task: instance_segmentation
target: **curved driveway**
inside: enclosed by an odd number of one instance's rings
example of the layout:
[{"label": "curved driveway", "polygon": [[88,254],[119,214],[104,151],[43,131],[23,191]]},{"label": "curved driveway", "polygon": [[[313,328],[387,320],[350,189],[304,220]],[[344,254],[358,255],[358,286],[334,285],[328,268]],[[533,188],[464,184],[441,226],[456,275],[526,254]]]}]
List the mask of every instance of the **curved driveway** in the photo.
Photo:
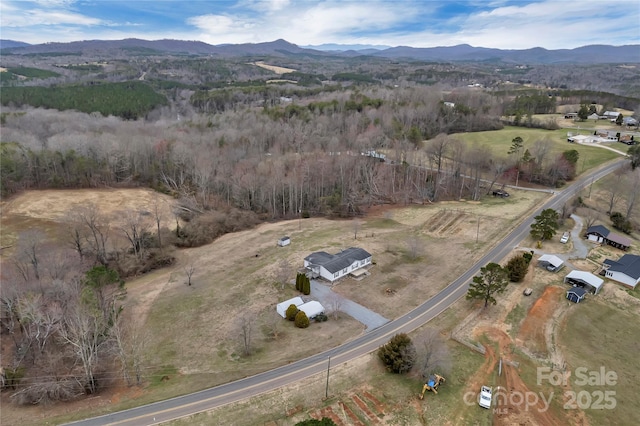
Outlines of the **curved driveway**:
[{"label": "curved driveway", "polygon": [[470,281],[478,272],[480,268],[490,262],[502,260],[528,233],[534,216],[538,215],[542,209],[551,208],[558,209],[581,189],[594,180],[598,180],[620,166],[624,160],[618,159],[613,161],[581,178],[568,188],[552,197],[544,206],[534,211],[497,245],[488,252],[466,272],[429,300],[408,313],[343,345],[267,372],[198,392],[123,411],[72,423],[76,425],[129,425],[133,426],[157,424],[208,410],[267,392],[319,373],[326,371],[329,361],[332,366],[341,364],[373,351],[386,342],[393,335],[401,332],[408,333],[418,328],[441,313],[466,293]]}]

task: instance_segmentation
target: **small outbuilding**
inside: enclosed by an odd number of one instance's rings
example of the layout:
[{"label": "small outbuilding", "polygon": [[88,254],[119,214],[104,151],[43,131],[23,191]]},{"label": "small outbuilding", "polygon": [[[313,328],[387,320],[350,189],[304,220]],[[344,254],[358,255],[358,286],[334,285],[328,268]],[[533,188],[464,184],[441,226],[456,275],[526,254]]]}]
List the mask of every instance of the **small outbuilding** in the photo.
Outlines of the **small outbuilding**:
[{"label": "small outbuilding", "polygon": [[586,292],[585,288],[579,287],[574,287],[567,291],[567,295],[566,298],[571,301],[575,303],[578,303],[584,299]]},{"label": "small outbuilding", "polygon": [[294,297],[294,298],[287,300],[277,304],[276,309],[278,314],[284,318],[286,318],[286,311],[289,307],[292,304],[300,308],[300,306],[304,304],[304,302],[301,297]]},{"label": "small outbuilding", "polygon": [[281,247],[282,247],[290,245],[291,241],[290,237],[286,236],[283,237],[278,240],[278,241],[277,245]]},{"label": "small outbuilding", "polygon": [[309,319],[313,319],[318,315],[324,313],[324,307],[317,301],[310,301],[297,307],[299,310],[304,312]]},{"label": "small outbuilding", "polygon": [[564,282],[573,285],[571,286],[581,287],[590,292],[597,295],[602,287],[604,280],[588,272],[576,270],[572,270],[564,279]]},{"label": "small outbuilding", "polygon": [[556,272],[560,270],[564,265],[563,260],[558,257],[554,255],[550,255],[542,255],[538,260],[538,264],[546,269],[551,272]]}]

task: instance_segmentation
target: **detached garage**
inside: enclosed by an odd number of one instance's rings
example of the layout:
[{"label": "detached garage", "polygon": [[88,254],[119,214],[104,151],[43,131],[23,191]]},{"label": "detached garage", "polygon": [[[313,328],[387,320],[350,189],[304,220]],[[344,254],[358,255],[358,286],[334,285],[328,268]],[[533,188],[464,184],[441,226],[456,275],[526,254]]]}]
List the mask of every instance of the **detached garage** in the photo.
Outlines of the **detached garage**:
[{"label": "detached garage", "polygon": [[579,287],[575,287],[567,291],[567,299],[575,303],[578,303],[584,299],[586,292],[583,288]]},{"label": "detached garage", "polygon": [[602,287],[604,280],[588,272],[575,270],[569,273],[564,279],[564,282],[570,284],[575,287],[580,287],[594,294],[598,294],[598,293]]},{"label": "detached garage", "polygon": [[556,272],[560,270],[564,265],[563,260],[556,256],[552,255],[542,255],[538,260],[538,264],[543,267],[552,272]]},{"label": "detached garage", "polygon": [[295,297],[293,298],[282,302],[278,304],[277,303],[276,309],[278,314],[284,318],[286,318],[286,311],[289,307],[292,304],[296,306],[300,309],[300,306],[304,304],[304,302],[301,297]]}]

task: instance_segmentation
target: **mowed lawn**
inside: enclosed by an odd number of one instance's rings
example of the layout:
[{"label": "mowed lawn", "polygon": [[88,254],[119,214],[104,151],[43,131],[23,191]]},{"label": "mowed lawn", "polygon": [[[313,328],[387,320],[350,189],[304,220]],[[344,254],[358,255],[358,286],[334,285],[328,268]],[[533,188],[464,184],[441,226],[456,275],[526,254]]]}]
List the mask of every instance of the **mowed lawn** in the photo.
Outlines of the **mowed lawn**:
[{"label": "mowed lawn", "polygon": [[[582,405],[591,425],[640,425],[640,362],[638,358],[640,351],[640,341],[638,331],[640,320],[640,312],[620,309],[598,301],[596,297],[592,297],[574,308],[566,319],[565,325],[559,334],[559,341],[567,360],[567,367],[573,374],[569,380],[576,397],[573,404]],[[589,372],[600,372],[602,368],[616,373],[617,383],[608,385],[576,385],[580,378],[575,375],[576,369],[583,367]],[[615,408],[607,409],[613,403],[604,398],[604,391],[614,391]],[[598,410],[598,405],[604,406]]]},{"label": "mowed lawn", "polygon": [[[579,174],[598,165],[621,156],[616,152],[596,146],[588,146],[567,142],[567,132],[577,133],[576,129],[564,129],[554,130],[534,129],[508,126],[501,130],[458,134],[452,136],[468,143],[486,146],[498,157],[508,157],[508,152],[512,144],[512,140],[518,136],[522,138],[524,149],[529,149],[530,153],[534,155],[533,148],[536,141],[548,140],[552,143],[549,158],[553,158],[565,151],[575,149],[580,153],[577,170]],[[627,152],[628,146],[617,142],[612,142],[606,145],[623,152]],[[582,134],[587,134],[583,129]]]}]

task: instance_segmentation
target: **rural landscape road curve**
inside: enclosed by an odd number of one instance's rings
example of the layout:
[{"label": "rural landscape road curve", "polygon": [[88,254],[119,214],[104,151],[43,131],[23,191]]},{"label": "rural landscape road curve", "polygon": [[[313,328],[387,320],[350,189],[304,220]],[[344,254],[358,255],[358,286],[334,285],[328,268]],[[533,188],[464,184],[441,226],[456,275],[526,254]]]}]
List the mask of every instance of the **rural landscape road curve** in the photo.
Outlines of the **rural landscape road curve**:
[{"label": "rural landscape road curve", "polygon": [[188,416],[264,393],[287,385],[327,370],[328,364],[334,366],[350,361],[375,350],[385,343],[396,333],[408,333],[420,327],[444,311],[467,292],[469,282],[487,263],[500,261],[523,239],[528,235],[533,218],[546,208],[558,209],[590,183],[603,177],[612,172],[623,164],[624,159],[618,159],[608,163],[580,178],[564,190],[557,193],[540,208],[531,212],[510,234],[488,251],[468,270],[436,295],[408,313],[343,345],[273,370],[194,393],[126,410],[71,423],[77,426],[125,425],[130,426],[153,425]]}]

